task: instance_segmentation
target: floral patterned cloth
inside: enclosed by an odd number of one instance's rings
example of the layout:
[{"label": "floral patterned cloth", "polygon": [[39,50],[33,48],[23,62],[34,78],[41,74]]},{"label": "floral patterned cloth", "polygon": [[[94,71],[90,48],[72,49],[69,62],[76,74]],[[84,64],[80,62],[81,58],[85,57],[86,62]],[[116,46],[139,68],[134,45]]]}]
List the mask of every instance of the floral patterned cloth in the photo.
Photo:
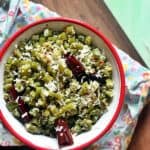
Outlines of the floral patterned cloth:
[{"label": "floral patterned cloth", "polygon": [[[146,98],[149,94],[150,97],[150,70],[145,68],[122,51],[116,48],[119,55],[122,61],[125,73],[126,79],[126,92],[125,101],[121,112],[117,120],[107,134],[94,144],[92,144],[98,148],[96,149],[109,150],[126,150],[130,142],[140,113],[142,109],[146,103]],[[30,23],[43,18],[50,17],[58,16],[58,14],[49,10],[40,4],[36,4],[27,0],[11,0],[9,9],[6,13],[1,7],[0,10],[0,44],[2,45],[5,40],[7,36],[11,34],[23,26]],[[4,146],[11,145],[21,145],[21,143],[5,129],[0,121],[0,145]],[[87,149],[90,149],[91,145],[90,147]]]}]

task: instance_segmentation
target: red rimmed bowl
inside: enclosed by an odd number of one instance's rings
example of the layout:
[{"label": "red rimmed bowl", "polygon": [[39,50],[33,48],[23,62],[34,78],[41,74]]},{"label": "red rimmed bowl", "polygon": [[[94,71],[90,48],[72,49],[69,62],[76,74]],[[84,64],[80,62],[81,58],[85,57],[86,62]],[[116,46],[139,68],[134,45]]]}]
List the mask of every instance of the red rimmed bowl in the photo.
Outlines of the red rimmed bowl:
[{"label": "red rimmed bowl", "polygon": [[6,106],[6,103],[4,99],[3,83],[4,71],[4,65],[9,55],[11,55],[14,45],[23,39],[27,39],[33,34],[43,30],[47,26],[55,30],[62,30],[65,26],[69,25],[73,25],[76,29],[77,32],[87,35],[91,36],[93,40],[93,44],[98,47],[105,50],[105,53],[113,68],[113,78],[114,82],[113,99],[109,107],[108,106],[108,111],[104,114],[102,116],[92,128],[90,131],[81,134],[77,136],[73,137],[74,143],[73,145],[65,147],[61,149],[80,149],[87,146],[91,144],[100,138],[111,128],[113,124],[116,120],[120,112],[122,105],[124,101],[125,85],[125,78],[122,65],[119,57],[115,49],[112,45],[110,41],[100,32],[96,29],[86,23],[77,20],[59,17],[60,18],[55,18],[45,19],[35,22],[24,27],[17,32],[6,41],[0,52],[0,117],[5,126],[8,128],[11,133],[27,145],[37,149],[60,149],[56,139],[41,135],[34,135],[26,131],[23,125],[16,119],[12,115],[8,110]]}]

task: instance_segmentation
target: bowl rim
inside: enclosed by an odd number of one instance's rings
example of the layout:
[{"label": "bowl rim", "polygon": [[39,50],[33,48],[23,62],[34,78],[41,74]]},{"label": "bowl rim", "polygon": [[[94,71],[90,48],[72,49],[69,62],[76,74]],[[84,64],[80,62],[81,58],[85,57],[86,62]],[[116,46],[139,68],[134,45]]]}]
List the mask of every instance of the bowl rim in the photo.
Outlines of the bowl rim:
[{"label": "bowl rim", "polygon": [[[2,47],[0,53],[0,63],[2,60],[3,56],[8,49],[12,42],[19,36],[24,32],[30,28],[39,24],[41,24],[49,22],[66,22],[76,24],[86,28],[94,33],[104,41],[104,42],[108,47],[110,50],[112,54],[115,59],[116,63],[117,63],[120,76],[120,89],[119,102],[116,110],[112,118],[109,123],[101,133],[100,133],[92,139],[81,145],[74,148],[72,148],[76,150],[79,149],[86,147],[91,144],[95,142],[103,136],[112,126],[118,117],[121,110],[122,106],[124,102],[125,90],[125,76],[121,60],[120,59],[116,50],[112,44],[103,34],[103,33],[90,25],[89,24],[82,21],[70,18],[62,17],[52,17],[54,18],[50,18],[42,19],[40,20],[27,25],[23,27],[17,31],[11,36],[8,38]],[[0,118],[8,130],[17,138],[24,143],[31,147],[38,149],[45,150],[46,148],[38,146],[32,143],[33,142],[28,139],[25,139],[25,138],[21,136],[21,134],[16,133],[12,126],[11,126],[5,118],[5,115],[0,111]]]}]

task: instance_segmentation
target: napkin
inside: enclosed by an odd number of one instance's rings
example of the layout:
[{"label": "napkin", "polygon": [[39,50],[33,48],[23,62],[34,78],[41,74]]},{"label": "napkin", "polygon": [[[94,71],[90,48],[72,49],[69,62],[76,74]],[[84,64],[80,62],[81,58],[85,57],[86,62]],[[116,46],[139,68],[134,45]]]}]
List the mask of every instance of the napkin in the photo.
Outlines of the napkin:
[{"label": "napkin", "polygon": [[[96,145],[97,149],[108,150],[114,150],[123,149],[121,150],[127,149],[132,137],[134,130],[136,126],[139,115],[143,108],[146,103],[147,96],[150,96],[150,70],[142,66],[128,55],[121,50],[115,47],[119,55],[122,62],[125,74],[126,80],[126,94],[124,104],[118,118],[112,127],[102,138],[92,145],[87,148],[91,150],[91,147]],[[0,22],[0,46],[2,46],[6,38],[12,34],[20,28],[25,25],[43,18],[51,17],[55,17],[60,16],[55,12],[51,11],[45,7],[43,5],[31,2],[28,0],[11,0],[10,3],[11,4],[8,12],[6,12],[0,8]],[[3,126],[0,121],[0,145],[7,146],[22,145],[14,136],[10,134],[8,130]]]}]

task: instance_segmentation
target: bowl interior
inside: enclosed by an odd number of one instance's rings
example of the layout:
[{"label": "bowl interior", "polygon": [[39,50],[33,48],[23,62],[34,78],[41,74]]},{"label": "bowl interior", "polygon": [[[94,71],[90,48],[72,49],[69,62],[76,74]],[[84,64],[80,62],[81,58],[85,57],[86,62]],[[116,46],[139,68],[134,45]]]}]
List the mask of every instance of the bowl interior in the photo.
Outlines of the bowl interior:
[{"label": "bowl interior", "polygon": [[6,104],[4,100],[3,93],[3,89],[4,65],[9,55],[11,55],[14,46],[20,41],[24,39],[28,39],[31,35],[40,31],[47,27],[49,27],[53,29],[54,30],[61,30],[67,25],[68,25],[72,24],[75,28],[78,33],[82,33],[87,35],[91,35],[91,36],[93,40],[93,44],[100,48],[105,50],[105,53],[108,59],[111,63],[113,68],[113,79],[115,84],[114,85],[113,95],[114,95],[113,99],[109,107],[108,106],[108,111],[102,116],[92,128],[93,129],[87,132],[86,132],[74,137],[74,144],[71,146],[65,147],[61,149],[69,149],[74,148],[89,142],[96,137],[104,134],[106,130],[106,128],[110,128],[110,123],[116,112],[119,102],[121,86],[121,82],[119,68],[117,63],[110,49],[109,48],[101,38],[95,33],[81,25],[72,22],[60,21],[50,21],[48,22],[44,22],[31,27],[24,32],[17,36],[15,40],[9,45],[8,49],[3,56],[2,60],[0,64],[0,94],[0,108],[1,112],[5,118],[6,122],[13,128],[13,133],[15,132],[16,134],[21,135],[22,140],[23,139],[27,139],[32,144],[41,147],[49,149],[59,149],[56,138],[50,138],[45,136],[39,135],[34,135],[27,132],[22,124],[17,120],[11,114],[6,107]]}]

